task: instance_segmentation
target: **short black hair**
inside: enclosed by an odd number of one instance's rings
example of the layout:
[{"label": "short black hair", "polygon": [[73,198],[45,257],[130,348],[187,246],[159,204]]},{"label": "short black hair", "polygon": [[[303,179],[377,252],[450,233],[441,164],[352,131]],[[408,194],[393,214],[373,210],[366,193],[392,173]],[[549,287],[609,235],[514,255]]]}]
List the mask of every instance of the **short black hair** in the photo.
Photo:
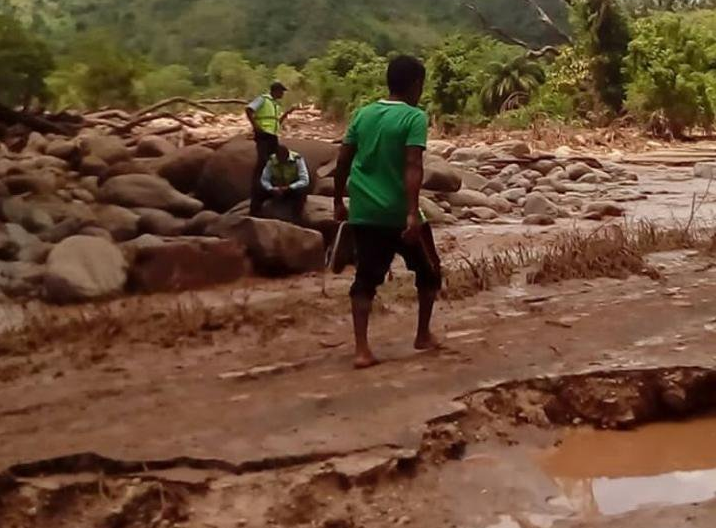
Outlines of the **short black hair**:
[{"label": "short black hair", "polygon": [[424,81],[426,76],[426,71],[425,67],[421,61],[415,57],[406,55],[400,55],[390,61],[387,72],[387,81],[389,89],[391,93],[401,95],[406,94],[415,83],[420,81]]}]

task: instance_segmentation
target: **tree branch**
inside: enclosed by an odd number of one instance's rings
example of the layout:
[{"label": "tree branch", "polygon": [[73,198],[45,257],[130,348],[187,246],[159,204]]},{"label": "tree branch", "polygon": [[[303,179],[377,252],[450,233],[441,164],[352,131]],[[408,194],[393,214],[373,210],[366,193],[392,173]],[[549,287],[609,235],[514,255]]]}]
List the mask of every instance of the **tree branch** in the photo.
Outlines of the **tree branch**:
[{"label": "tree branch", "polygon": [[114,133],[122,135],[130,132],[137,126],[159,119],[170,119],[176,121],[182,125],[191,128],[196,128],[196,125],[186,120],[167,112],[163,112],[157,114],[140,116],[134,119],[125,124],[115,127]]},{"label": "tree branch", "polygon": [[526,42],[508,33],[499,27],[489,24],[484,16],[477,6],[463,0],[462,5],[474,13],[478,19],[483,28],[503,40],[528,50],[526,56],[531,59],[535,59],[540,58],[550,53],[556,56],[562,54],[555,46],[545,46],[541,49],[535,50]]},{"label": "tree branch", "polygon": [[175,104],[183,104],[197,108],[214,116],[217,115],[203,103],[194,101],[183,97],[173,97],[158,102],[145,108],[140,110],[131,116],[132,119],[136,119],[147,114],[149,114],[161,108]]},{"label": "tree branch", "polygon": [[534,0],[522,0],[527,4],[533,8],[538,14],[542,23],[553,29],[565,42],[569,44],[573,44],[572,38],[559,28],[556,24],[538,3]]}]

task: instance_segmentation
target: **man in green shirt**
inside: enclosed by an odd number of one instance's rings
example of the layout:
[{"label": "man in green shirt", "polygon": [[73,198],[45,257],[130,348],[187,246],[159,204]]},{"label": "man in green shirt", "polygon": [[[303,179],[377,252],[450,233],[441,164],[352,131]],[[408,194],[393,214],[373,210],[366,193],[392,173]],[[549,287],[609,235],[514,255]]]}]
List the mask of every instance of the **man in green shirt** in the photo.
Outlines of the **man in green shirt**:
[{"label": "man in green shirt", "polygon": [[[391,61],[387,74],[390,98],[366,106],[357,111],[352,120],[340,151],[335,183],[335,212],[337,220],[343,221],[347,218],[352,230],[356,248],[357,271],[351,294],[356,346],[355,367],[360,368],[370,367],[378,362],[368,343],[367,335],[369,316],[377,287],[382,284],[396,253],[402,256],[408,268],[415,272],[419,299],[418,329],[414,344],[417,349],[436,348],[437,342],[430,329],[430,324],[434,302],[441,285],[440,265],[429,224],[425,223],[419,208],[419,195],[423,178],[423,153],[427,142],[428,116],[417,107],[422,94],[426,72],[421,62],[413,57],[401,56]],[[350,211],[346,210],[342,199],[349,176]]]}]

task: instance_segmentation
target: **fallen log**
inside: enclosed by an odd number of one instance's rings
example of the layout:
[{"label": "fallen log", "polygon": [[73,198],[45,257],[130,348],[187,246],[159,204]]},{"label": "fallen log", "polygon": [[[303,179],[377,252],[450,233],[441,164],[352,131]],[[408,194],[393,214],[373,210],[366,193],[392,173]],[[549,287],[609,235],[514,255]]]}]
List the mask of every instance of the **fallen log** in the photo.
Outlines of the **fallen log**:
[{"label": "fallen log", "polygon": [[53,122],[46,118],[26,112],[17,111],[0,104],[0,122],[9,126],[21,124],[29,128],[34,131],[44,134],[49,134],[49,133],[66,136],[73,136],[76,132],[76,128],[68,123],[59,124]]}]

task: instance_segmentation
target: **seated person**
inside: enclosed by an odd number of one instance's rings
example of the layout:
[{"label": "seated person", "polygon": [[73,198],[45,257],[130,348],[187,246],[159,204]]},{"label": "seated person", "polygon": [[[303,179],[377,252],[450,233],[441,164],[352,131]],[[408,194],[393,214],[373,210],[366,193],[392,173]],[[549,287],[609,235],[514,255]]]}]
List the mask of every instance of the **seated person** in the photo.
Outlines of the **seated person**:
[{"label": "seated person", "polygon": [[283,145],[279,145],[275,154],[271,156],[263,171],[261,178],[261,185],[263,192],[262,201],[271,198],[288,204],[294,221],[300,220],[307,196],[310,181],[308,169],[304,159],[298,153],[291,151]]}]

